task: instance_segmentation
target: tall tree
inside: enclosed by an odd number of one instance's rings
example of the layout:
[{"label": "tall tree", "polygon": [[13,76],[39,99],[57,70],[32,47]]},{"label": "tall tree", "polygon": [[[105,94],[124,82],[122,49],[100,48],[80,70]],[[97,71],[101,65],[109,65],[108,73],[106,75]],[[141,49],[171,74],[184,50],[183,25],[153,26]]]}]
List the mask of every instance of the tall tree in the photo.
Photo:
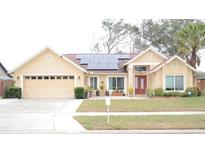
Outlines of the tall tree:
[{"label": "tall tree", "polygon": [[105,19],[104,21],[103,19],[102,26],[106,33],[104,37],[103,38],[103,44],[104,48],[107,53],[111,53],[113,50],[117,49],[118,45],[125,39],[127,33],[127,29],[125,28],[126,26],[123,21],[122,19],[117,21],[118,20],[109,19]]},{"label": "tall tree", "polygon": [[197,65],[200,65],[200,58],[198,54],[197,54],[199,50],[205,48],[205,24],[202,22],[198,23],[191,23],[189,24],[178,32],[177,34],[178,42],[178,51],[181,56],[185,58],[186,58],[187,62],[193,67],[196,68]]},{"label": "tall tree", "polygon": [[140,49],[144,49],[148,47],[148,45],[143,42],[141,38],[141,34],[138,26],[136,25],[132,25],[128,23],[127,23],[125,27],[127,30],[127,40],[126,38],[127,42],[127,47],[129,48],[129,52],[132,53],[138,52]]},{"label": "tall tree", "polygon": [[128,23],[124,20],[107,19],[102,21],[102,26],[106,34],[100,39],[99,39],[97,43],[93,45],[94,52],[105,52],[109,53],[114,52],[128,52],[132,53],[137,51],[146,49],[148,46],[152,46],[162,53],[166,54],[170,56],[177,54],[179,44],[178,42],[177,33],[189,24],[194,23],[202,23],[202,20],[186,19],[169,19],[153,20],[151,19],[138,21],[137,24]]},{"label": "tall tree", "polygon": [[[139,41],[142,44],[138,47],[146,47],[146,45],[155,47],[156,48],[161,52],[168,55],[175,55],[177,52],[178,46],[177,42],[176,33],[182,28],[188,24],[193,22],[197,22],[199,20],[195,20],[187,19],[189,20],[183,19],[170,19],[154,20],[150,19],[148,20],[143,20],[139,27],[139,29],[138,36],[141,36],[139,37],[137,37],[135,43],[136,41],[135,46],[138,46]],[[144,46],[141,45],[145,44],[144,45]]]}]

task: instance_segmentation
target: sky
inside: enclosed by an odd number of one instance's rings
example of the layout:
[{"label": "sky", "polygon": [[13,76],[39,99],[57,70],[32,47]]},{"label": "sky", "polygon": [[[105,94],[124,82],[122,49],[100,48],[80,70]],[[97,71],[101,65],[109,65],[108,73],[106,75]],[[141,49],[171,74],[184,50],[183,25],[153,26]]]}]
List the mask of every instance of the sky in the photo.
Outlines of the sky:
[{"label": "sky", "polygon": [[[76,0],[75,2],[59,0],[58,1],[36,0],[35,1],[21,0],[16,1],[9,0],[5,1],[0,1],[0,60],[8,70],[11,70],[31,56],[47,47],[49,47],[57,52],[61,54],[66,53],[89,53],[92,45],[93,39],[97,38],[103,34],[101,23],[102,19],[109,18],[124,18],[132,22],[139,20],[139,15],[134,18],[126,18],[131,16],[125,12],[119,16],[114,13],[114,17],[111,8],[104,3],[94,1],[87,3],[84,1],[80,1]],[[205,59],[204,57],[200,69],[200,70],[205,71]],[[119,5],[124,7],[125,4],[119,4]],[[94,7],[99,6],[101,7]]]}]

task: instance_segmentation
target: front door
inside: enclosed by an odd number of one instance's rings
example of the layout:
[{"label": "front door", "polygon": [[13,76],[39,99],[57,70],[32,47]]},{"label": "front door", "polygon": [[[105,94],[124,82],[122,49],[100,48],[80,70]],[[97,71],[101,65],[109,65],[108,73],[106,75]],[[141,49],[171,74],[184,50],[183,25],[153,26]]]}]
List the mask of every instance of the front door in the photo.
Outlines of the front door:
[{"label": "front door", "polygon": [[147,76],[135,76],[135,94],[146,94],[147,84]]}]

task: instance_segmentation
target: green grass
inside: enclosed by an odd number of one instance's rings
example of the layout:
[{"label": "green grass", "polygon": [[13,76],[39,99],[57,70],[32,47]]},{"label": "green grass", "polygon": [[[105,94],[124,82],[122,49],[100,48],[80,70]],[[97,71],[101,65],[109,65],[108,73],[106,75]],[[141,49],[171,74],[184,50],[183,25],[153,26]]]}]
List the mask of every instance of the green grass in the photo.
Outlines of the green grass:
[{"label": "green grass", "polygon": [[[111,113],[112,112],[150,112],[169,111],[205,111],[205,97],[201,95],[201,97],[177,98],[157,98],[149,99],[129,100],[112,100],[110,108]],[[78,112],[104,112],[106,111],[106,107],[105,102],[104,100],[85,100],[80,106],[77,111]]]},{"label": "green grass", "polygon": [[205,129],[205,115],[178,115],[174,116],[170,115],[164,115],[158,116],[159,115],[155,116],[111,116],[110,119],[110,125],[107,124],[107,120],[106,116],[78,116],[74,117],[77,121],[81,123],[86,129],[91,130],[128,130],[141,129],[145,130],[160,129]]}]

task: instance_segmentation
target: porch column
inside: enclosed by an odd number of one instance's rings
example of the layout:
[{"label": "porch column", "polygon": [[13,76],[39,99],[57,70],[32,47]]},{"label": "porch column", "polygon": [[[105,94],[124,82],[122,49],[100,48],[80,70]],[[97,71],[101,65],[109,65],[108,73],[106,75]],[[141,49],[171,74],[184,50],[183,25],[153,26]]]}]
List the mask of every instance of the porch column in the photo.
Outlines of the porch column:
[{"label": "porch column", "polygon": [[134,76],[133,65],[128,65],[128,88],[131,87],[134,89],[135,89],[134,84]]}]

